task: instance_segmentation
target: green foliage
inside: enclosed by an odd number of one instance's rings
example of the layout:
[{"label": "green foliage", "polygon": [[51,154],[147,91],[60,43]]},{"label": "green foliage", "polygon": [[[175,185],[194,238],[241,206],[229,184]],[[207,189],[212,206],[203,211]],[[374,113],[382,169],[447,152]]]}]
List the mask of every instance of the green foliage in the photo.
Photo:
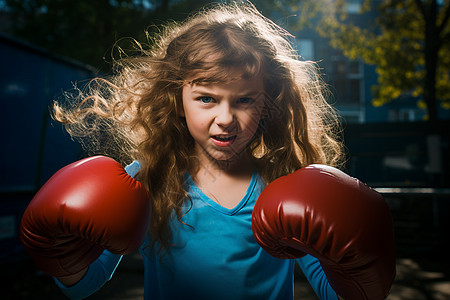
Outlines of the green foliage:
[{"label": "green foliage", "polygon": [[371,6],[378,11],[378,16],[375,21],[377,26],[371,30],[363,29],[357,24],[341,21],[345,20],[338,14],[322,19],[318,26],[318,32],[330,39],[333,46],[343,50],[344,54],[351,58],[361,58],[368,63],[376,65],[376,70],[378,74],[378,85],[373,88],[374,96],[373,105],[382,105],[406,94],[421,99],[420,105],[426,104],[430,117],[437,118],[435,104],[436,99],[441,99],[443,107],[448,107],[450,103],[450,87],[448,83],[450,68],[448,55],[450,47],[449,0],[444,0],[440,6],[433,0],[424,1],[418,0],[396,0],[384,1],[380,4],[365,0],[365,7]]}]

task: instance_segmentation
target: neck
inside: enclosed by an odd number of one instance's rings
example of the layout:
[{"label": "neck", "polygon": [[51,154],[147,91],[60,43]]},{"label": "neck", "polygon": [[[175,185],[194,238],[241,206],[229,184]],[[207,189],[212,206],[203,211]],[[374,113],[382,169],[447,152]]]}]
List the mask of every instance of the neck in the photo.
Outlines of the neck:
[{"label": "neck", "polygon": [[223,175],[233,177],[243,177],[251,176],[255,168],[255,164],[254,159],[247,154],[243,154],[230,160],[216,160],[212,158],[206,153],[204,151],[203,155],[198,155],[198,168],[195,174],[203,178],[208,177],[213,180],[218,176]]}]

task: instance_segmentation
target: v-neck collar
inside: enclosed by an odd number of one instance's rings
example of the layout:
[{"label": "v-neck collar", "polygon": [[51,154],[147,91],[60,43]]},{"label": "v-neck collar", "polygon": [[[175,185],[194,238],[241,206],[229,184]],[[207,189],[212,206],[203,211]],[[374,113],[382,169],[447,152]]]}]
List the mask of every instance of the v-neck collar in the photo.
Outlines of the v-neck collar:
[{"label": "v-neck collar", "polygon": [[240,201],[235,207],[230,209],[223,206],[219,204],[206,195],[197,185],[192,178],[188,172],[187,176],[187,180],[190,188],[192,192],[198,194],[200,199],[211,207],[220,212],[229,215],[233,215],[240,211],[245,205],[252,194],[254,190],[257,180],[257,173],[255,170],[252,174],[251,180],[244,196]]}]

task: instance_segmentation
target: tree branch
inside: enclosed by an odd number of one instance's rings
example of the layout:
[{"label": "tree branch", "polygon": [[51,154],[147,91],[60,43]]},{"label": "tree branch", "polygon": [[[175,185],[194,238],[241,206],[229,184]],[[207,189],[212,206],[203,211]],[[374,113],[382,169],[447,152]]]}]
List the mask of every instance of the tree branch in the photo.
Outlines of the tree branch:
[{"label": "tree branch", "polygon": [[445,35],[441,37],[441,44],[443,44],[450,43],[450,32],[446,32],[448,33],[446,34]]},{"label": "tree branch", "polygon": [[440,25],[439,23],[437,30],[438,29],[439,36],[444,29],[448,22],[450,18],[450,3],[446,8],[444,18]]},{"label": "tree branch", "polygon": [[427,16],[425,7],[422,1],[420,0],[416,0],[414,1],[419,9],[419,10],[421,13],[423,16],[425,20]]}]

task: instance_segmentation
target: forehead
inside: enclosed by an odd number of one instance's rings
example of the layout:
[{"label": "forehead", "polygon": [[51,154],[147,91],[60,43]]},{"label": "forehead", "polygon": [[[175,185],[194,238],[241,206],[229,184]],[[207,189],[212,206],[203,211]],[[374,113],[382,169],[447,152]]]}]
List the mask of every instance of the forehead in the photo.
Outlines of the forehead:
[{"label": "forehead", "polygon": [[202,82],[187,84],[184,87],[186,92],[186,88],[193,93],[216,95],[221,95],[240,96],[238,97],[246,96],[257,97],[265,94],[263,82],[260,77],[255,77],[248,79],[242,79],[224,82]]},{"label": "forehead", "polygon": [[229,68],[206,70],[197,70],[190,73],[185,80],[185,84],[202,85],[206,85],[214,83],[223,84],[246,82],[247,84],[258,85],[263,85],[263,76],[260,74],[249,74],[244,68],[232,67],[234,68]]}]

